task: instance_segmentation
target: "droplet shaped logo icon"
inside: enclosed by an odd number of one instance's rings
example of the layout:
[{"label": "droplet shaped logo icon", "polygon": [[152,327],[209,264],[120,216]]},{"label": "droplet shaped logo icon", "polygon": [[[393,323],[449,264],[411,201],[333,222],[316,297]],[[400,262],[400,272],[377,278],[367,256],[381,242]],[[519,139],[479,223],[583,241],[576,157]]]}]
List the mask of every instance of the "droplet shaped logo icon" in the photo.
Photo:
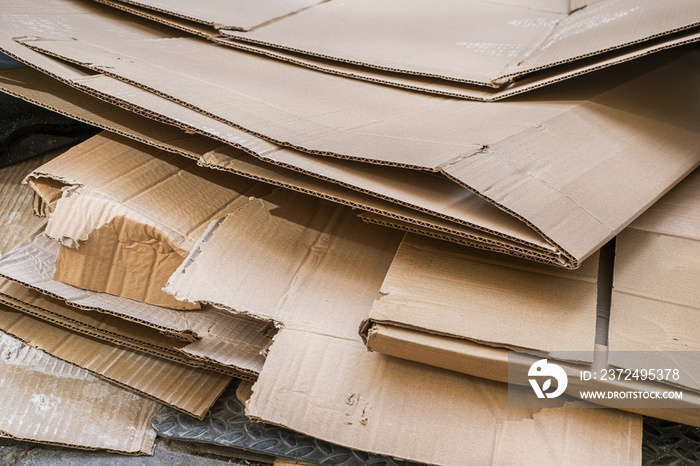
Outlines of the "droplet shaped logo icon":
[{"label": "droplet shaped logo icon", "polygon": [[[528,376],[533,377],[547,377],[540,386],[537,378],[530,378],[528,380],[538,398],[555,398],[564,393],[568,384],[568,379],[564,370],[558,364],[548,363],[547,359],[541,359],[532,364],[528,372]],[[552,379],[557,380],[557,387],[553,392],[548,392],[552,385]]]}]

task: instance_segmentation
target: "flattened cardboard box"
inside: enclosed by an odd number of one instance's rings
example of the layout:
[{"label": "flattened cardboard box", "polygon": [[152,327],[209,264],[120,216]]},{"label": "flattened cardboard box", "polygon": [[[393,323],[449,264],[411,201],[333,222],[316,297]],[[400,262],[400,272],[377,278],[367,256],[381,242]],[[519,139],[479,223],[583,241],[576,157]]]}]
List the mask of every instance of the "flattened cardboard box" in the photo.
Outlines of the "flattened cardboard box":
[{"label": "flattened cardboard box", "polygon": [[5,436],[27,441],[90,449],[101,449],[130,454],[152,454],[156,435],[150,425],[150,420],[160,406],[155,402],[100,379],[79,368],[26,345],[4,333],[0,333],[0,384],[4,392],[13,395],[0,397],[0,432]]},{"label": "flattened cardboard box", "polygon": [[[342,79],[332,87],[326,81],[333,78],[298,69],[266,69],[285,65],[223,49],[196,40],[150,41],[148,47],[123,45],[118,53],[80,41],[33,41],[31,45],[88,64],[98,71],[109,65],[109,72],[177,98],[224,120],[236,104],[235,122],[257,134],[263,134],[275,142],[285,141],[305,150],[435,170],[469,188],[524,221],[518,231],[531,225],[529,237],[542,233],[564,265],[575,266],[697,165],[696,134],[684,127],[683,119],[696,112],[695,104],[680,97],[688,88],[680,84],[671,96],[660,75],[673,71],[662,68],[629,82],[625,90],[615,89],[563,111],[560,106],[542,103],[505,102],[490,107],[456,107],[470,103],[452,101],[434,105],[431,98]],[[245,95],[221,90],[229,78],[212,73],[194,78],[182,75],[165,83],[155,81],[155,65],[174,71],[178,65],[161,57],[177,57],[178,63],[223,53],[219,60],[231,68],[219,70],[225,74],[246,72],[255,77],[255,91]],[[263,76],[279,76],[281,71],[290,77],[285,82],[303,84],[304,89],[283,94],[273,104],[269,89],[255,98],[255,105],[247,98],[264,89]],[[488,225],[478,226],[488,232],[525,239],[513,230],[514,220],[506,223],[493,210],[479,218],[495,216]],[[657,151],[665,144],[678,150],[676,161],[648,170],[657,159]],[[334,129],[332,121],[316,122],[312,115],[329,114],[315,103],[331,104],[342,126]],[[422,126],[416,129],[385,112],[399,105]],[[638,92],[666,94],[663,101],[643,103],[655,108],[639,108]],[[302,95],[313,87],[319,98],[292,102],[289,97]],[[488,127],[459,128],[467,120],[484,122]],[[616,182],[623,175],[636,181],[622,189]],[[625,125],[602,124],[606,118],[620,119],[624,113]],[[608,207],[605,194],[620,200],[613,211]],[[361,134],[349,127],[359,116],[363,127]],[[366,98],[375,93],[361,115],[359,101]],[[463,205],[469,205],[466,199],[477,196],[465,189]],[[664,115],[664,123],[648,117],[653,113]],[[472,130],[479,132],[479,143],[469,139]],[[144,50],[153,51],[158,57],[140,57]],[[460,219],[470,225],[480,225],[478,219]],[[533,127],[522,131],[524,121],[532,120]],[[567,145],[566,161],[562,160],[561,145]],[[377,127],[364,128],[367,121],[375,121]],[[321,91],[333,89],[332,95],[322,96]],[[324,78],[311,87],[308,80]],[[674,77],[687,73],[676,68]],[[415,135],[410,138],[399,137],[407,132]],[[653,173],[654,183],[644,180]],[[439,127],[424,122],[440,121]],[[266,98],[270,107],[261,108]],[[197,96],[188,90],[197,87]],[[430,111],[422,107],[430,102]],[[613,107],[627,107],[623,112]]]},{"label": "flattened cardboard box", "polygon": [[[236,312],[254,315],[284,323],[270,348],[267,359],[247,407],[247,413],[255,419],[278,424],[351,448],[436,464],[508,463],[534,461],[535,456],[557,463],[607,463],[636,464],[640,461],[641,417],[611,410],[561,409],[535,411],[506,409],[506,385],[367,352],[357,333],[357,325],[369,311],[402,236],[359,221],[347,208],[281,191],[265,200],[253,199],[245,207],[229,215],[200,243],[167,286],[178,298],[212,302]],[[539,448],[546,441],[560,448]],[[238,245],[234,253],[230,245]]]},{"label": "flattened cardboard box", "polygon": [[[544,73],[536,73],[525,78],[521,77],[500,89],[493,88],[419,75],[403,73],[357,65],[348,62],[322,58],[315,55],[294,52],[286,49],[262,45],[258,42],[243,41],[221,35],[211,28],[198,23],[164,13],[110,0],[98,0],[99,2],[128,12],[211,40],[219,44],[238,48],[245,51],[255,53],[324,72],[407,89],[460,98],[489,101],[500,99],[551,84],[569,78],[617,64],[658,51],[696,41],[700,38],[700,34],[685,30],[656,39],[642,41],[642,43],[606,52],[604,57],[594,54],[592,58],[575,60],[548,70]],[[510,2],[514,5],[561,13],[568,13],[586,6],[580,2],[545,2],[540,5],[533,5],[533,1],[523,5],[518,2]]]},{"label": "flattened cardboard box", "polygon": [[[473,85],[508,89],[498,94],[482,92],[483,99],[496,98],[537,87],[532,85],[518,86],[520,79],[535,72],[556,73],[540,81],[539,86],[571,76],[599,67],[607,54],[676,33],[696,29],[700,22],[700,8],[682,0],[660,3],[628,0],[616,1],[604,0],[573,11],[552,9],[543,11],[530,2],[507,4],[482,1],[464,2],[449,0],[437,5],[429,1],[363,0],[351,2],[326,2],[248,31],[220,31],[236,40],[372,69]],[[570,65],[563,76],[548,68],[558,65]],[[618,56],[607,65],[620,61]]]}]

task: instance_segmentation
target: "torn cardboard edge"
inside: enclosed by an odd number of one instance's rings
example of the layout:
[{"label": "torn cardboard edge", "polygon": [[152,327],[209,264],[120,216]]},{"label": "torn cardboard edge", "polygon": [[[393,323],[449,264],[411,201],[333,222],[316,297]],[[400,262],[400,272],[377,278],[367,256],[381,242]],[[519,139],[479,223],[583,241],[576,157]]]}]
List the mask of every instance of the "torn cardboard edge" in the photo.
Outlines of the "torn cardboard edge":
[{"label": "torn cardboard edge", "polygon": [[150,355],[90,338],[41,321],[20,312],[4,307],[0,307],[0,328],[26,344],[41,350],[61,360],[77,365],[96,376],[143,396],[164,404],[201,419],[230,382],[231,377],[209,371],[187,367]]},{"label": "torn cardboard edge", "polygon": [[[364,332],[368,350],[386,355],[481,378],[507,383],[510,350],[407,328],[377,322],[370,325]],[[599,346],[596,349],[596,361],[592,364],[578,364],[557,359],[557,364],[566,371],[569,382],[565,393],[577,398],[581,390],[606,390],[653,392],[659,390],[668,390],[669,385],[660,382],[614,381],[588,381],[583,384],[580,380],[581,371],[598,371],[616,366],[609,365],[607,358],[609,347]],[[683,391],[683,400],[684,408],[618,408],[625,411],[689,425],[700,427],[700,394],[689,391]],[[510,362],[515,371],[527,373],[530,366],[543,356],[518,354],[517,359],[511,358]],[[597,404],[615,407],[614,401],[606,400],[596,400]]]},{"label": "torn cardboard edge", "polygon": [[[206,309],[202,311],[177,311],[153,306],[114,296],[79,289],[53,280],[51,276],[58,246],[56,242],[38,234],[28,240],[0,259],[0,275],[12,281],[55,299],[71,307],[110,316],[137,324],[163,332],[164,328],[174,328],[191,335],[180,348],[174,348],[181,356],[192,359],[194,364],[220,367],[227,373],[234,371],[244,378],[256,377],[264,362],[264,352],[269,344],[270,328],[256,321],[213,309]],[[61,305],[53,311],[64,315],[71,310]]]},{"label": "torn cardboard edge", "polygon": [[544,76],[523,77],[507,84],[503,89],[498,90],[488,87],[454,82],[437,78],[425,78],[419,75],[408,75],[321,57],[270,46],[260,43],[223,37],[211,29],[201,27],[196,23],[161,12],[152,11],[111,0],[95,0],[102,3],[152,21],[158,22],[213,41],[219,44],[262,55],[319,71],[420,92],[432,93],[445,96],[491,102],[539,88],[653,53],[694,42],[700,40],[700,33],[683,31],[672,35],[646,41],[636,49],[633,45],[605,53],[588,62],[583,58],[567,65],[557,65]]},{"label": "torn cardboard edge", "polygon": [[67,363],[23,343],[7,334],[0,333],[0,371],[5,391],[13,395],[3,397],[0,408],[4,415],[0,419],[0,436],[36,443],[90,450],[99,450],[130,455],[153,455],[156,435],[150,424],[150,419],[159,408],[160,404],[104,381],[76,366]]},{"label": "torn cardboard edge", "polygon": [[[581,235],[582,228],[575,228],[576,234],[577,234],[575,242],[580,242],[579,240],[585,238],[589,238],[588,242],[593,242],[589,239],[600,236],[605,236],[605,239],[597,243],[594,248],[596,248],[603,244],[612,235],[616,232],[617,228],[612,226],[601,229],[600,219],[596,216],[590,216],[591,213],[584,209],[580,212],[575,208],[571,208],[566,210],[579,220],[577,221],[584,221],[588,223],[586,228],[591,230],[589,234]],[[501,199],[501,196],[496,197],[488,195],[487,200],[500,205],[502,209],[512,214],[522,208],[522,202],[524,201],[523,192],[516,196],[511,196]],[[553,227],[557,233],[557,236],[563,236],[559,238],[558,242],[551,240],[552,236],[552,232],[545,236],[550,239],[554,244],[562,244],[562,238],[568,234],[563,232],[560,227],[562,227],[562,219],[557,218],[557,223],[553,226],[547,226],[546,229],[543,223],[538,227],[534,227],[533,224],[534,218],[527,218],[536,213],[537,212],[531,212],[526,215],[520,212],[521,215],[516,216],[520,219],[531,225],[536,231],[541,232],[544,230],[548,230]],[[466,165],[461,167],[450,167],[448,175],[449,176],[456,180],[461,180],[464,173],[472,172],[473,170],[467,170],[467,165],[472,165],[477,162],[468,158],[462,165]],[[552,191],[550,186],[545,186],[535,180],[531,180],[526,186],[520,186],[517,188],[521,191],[530,189],[541,190],[547,190],[547,197],[558,196],[555,191]],[[481,193],[482,190],[479,186],[481,182],[474,184],[477,180],[472,180],[472,183],[466,183],[462,180],[463,185],[477,193]],[[572,249],[569,247],[562,250],[568,251],[575,257],[586,257],[586,254],[581,254],[581,252],[576,252],[576,249]],[[571,204],[571,198],[561,198],[556,202]],[[584,109],[580,109],[576,112],[576,115],[571,114],[568,118],[574,117],[580,113],[585,113]],[[545,222],[551,222],[554,217],[548,214],[548,219],[539,219]],[[636,202],[641,202],[640,199],[645,198],[646,194],[643,196],[635,196]],[[629,141],[629,138],[620,136],[617,140],[621,141]],[[622,131],[623,127],[616,126],[607,128],[617,128],[616,131]],[[528,135],[522,134],[522,136],[528,138],[533,137],[534,133]],[[565,222],[564,226],[571,224],[573,225],[573,220]],[[509,143],[501,144],[499,143],[499,147],[504,146],[502,145],[508,146]],[[58,42],[51,42],[53,48]],[[478,158],[480,163],[482,161],[483,157],[479,156]],[[503,199],[509,200],[504,205]],[[608,147],[604,150],[611,151],[610,147]],[[646,184],[641,184],[638,186],[646,186]],[[646,77],[645,81],[652,78]],[[536,215],[541,216],[541,211]],[[71,42],[71,46],[75,45],[75,43]],[[575,262],[571,267],[575,267]],[[620,164],[623,158],[620,158]],[[642,122],[643,118],[638,121]],[[45,47],[48,43],[44,43]],[[649,203],[653,202],[653,198]],[[588,250],[588,254],[592,251]],[[675,129],[680,130],[680,127]],[[581,244],[576,247],[581,247]],[[497,202],[499,198],[501,201]],[[611,173],[613,172],[609,171],[607,172]],[[567,241],[570,241],[570,237]]]},{"label": "torn cardboard edge", "polygon": [[[267,195],[274,189],[266,184],[197,166],[194,162],[118,136],[100,134],[72,148],[28,175],[26,180],[53,208],[45,231],[46,235],[60,242],[53,279],[88,290],[107,293],[162,307],[185,310],[197,309],[200,305],[179,302],[161,291],[167,280],[183,260],[198,237],[209,222],[239,208],[248,198]],[[56,182],[69,183],[59,188]]]}]

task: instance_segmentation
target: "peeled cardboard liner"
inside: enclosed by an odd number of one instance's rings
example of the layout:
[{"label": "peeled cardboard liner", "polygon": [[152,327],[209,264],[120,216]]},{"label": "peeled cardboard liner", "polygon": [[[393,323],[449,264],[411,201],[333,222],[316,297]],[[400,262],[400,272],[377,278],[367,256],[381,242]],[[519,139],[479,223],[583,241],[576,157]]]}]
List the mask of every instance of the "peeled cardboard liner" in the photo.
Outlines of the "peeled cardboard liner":
[{"label": "peeled cardboard liner", "polygon": [[4,333],[0,333],[0,384],[4,393],[13,395],[0,397],[0,432],[3,436],[21,440],[87,449],[100,449],[129,454],[152,454],[156,435],[149,422],[160,404],[99,379],[80,368],[35,349]]},{"label": "peeled cardboard liner", "polygon": [[[682,122],[697,110],[682,95],[688,88],[684,83],[669,89],[666,84],[671,72],[676,83],[689,73],[673,67],[690,66],[691,58],[670,64],[568,109],[540,102],[518,107],[516,102],[502,102],[497,106],[469,107],[467,102],[445,101],[427,111],[419,110],[433,98],[331,77],[223,49],[191,39],[149,42],[149,47],[124,45],[117,52],[78,41],[31,41],[32,46],[71,58],[101,71],[127,78],[224,119],[238,98],[242,106],[236,109],[236,121],[254,133],[310,151],[350,156],[356,159],[400,163],[414,168],[412,152],[420,153],[420,166],[438,170],[531,225],[557,246],[572,267],[608,240],[639,213],[696,166],[695,133]],[[298,117],[301,110],[326,113],[312,105],[317,99],[294,103],[294,116],[284,106],[291,104],[290,96],[303,97],[305,90],[276,96],[274,106],[269,92],[256,98],[254,103],[244,101],[264,88],[264,76],[279,76],[283,72],[291,86],[297,81],[321,96],[321,89],[332,89],[325,81],[340,79],[323,103],[335,101],[333,113],[352,119],[344,122],[346,129],[329,131],[328,124]],[[212,59],[222,52],[230,70],[216,68],[220,73],[250,73],[256,76],[254,91],[241,100],[242,93],[226,97],[226,108],[221,107],[222,86],[213,84],[222,77],[213,72],[197,77],[179,74],[167,83],[154,82],[156,66],[175,71],[178,65],[169,60]],[[480,131],[480,143],[468,142],[469,131],[457,131],[450,122],[459,113],[461,123],[465,121],[465,112],[479,110],[481,123],[498,116],[499,125],[470,128]],[[379,103],[389,101],[406,108],[406,114],[420,115],[421,128],[411,128],[382,113]],[[663,145],[665,151],[674,146],[674,162],[649,170],[648,164],[658,160],[657,149]],[[634,179],[635,193],[620,189],[616,181],[623,176]],[[614,213],[602,205],[603,192],[619,200]],[[361,137],[346,126],[359,117],[363,121]],[[661,192],[643,179],[652,173],[655,180],[665,179]],[[373,100],[362,108],[379,110],[363,115],[356,111],[362,98]],[[518,119],[518,133],[508,136],[508,118]],[[388,145],[392,132],[414,131],[412,138],[393,137]],[[287,123],[272,126],[259,120],[264,106],[265,118]],[[624,118],[625,125],[611,125],[603,120]],[[563,160],[560,141],[566,141],[570,149]],[[642,102],[633,93],[659,96]],[[522,130],[523,118],[533,120],[533,127]],[[445,156],[457,145],[462,155]],[[652,117],[655,113],[664,115],[664,124]],[[572,176],[562,173],[564,159]],[[204,96],[215,91],[220,97],[208,99]],[[424,122],[440,121],[439,129]],[[186,73],[197,74],[198,66],[193,66]],[[471,156],[465,156],[465,148],[472,146]],[[531,207],[542,205],[543,198],[548,209]],[[318,80],[318,85],[309,85],[309,80]],[[196,97],[188,90],[197,87]],[[502,134],[492,134],[497,127]]]},{"label": "peeled cardboard liner", "polygon": [[[29,174],[28,183],[54,208],[46,229],[47,235],[60,241],[64,247],[59,251],[54,278],[59,281],[90,290],[104,292],[160,306],[185,309],[198,307],[177,302],[160,290],[209,222],[234,210],[249,196],[261,196],[271,191],[270,187],[259,182],[200,167],[193,161],[113,135],[97,135]],[[159,209],[152,206],[158,203],[168,203]],[[59,191],[56,181],[64,185]]]},{"label": "peeled cardboard liner", "polygon": [[[212,309],[185,312],[154,306],[115,296],[84,290],[52,280],[53,267],[59,246],[56,242],[42,235],[36,235],[0,259],[0,275],[8,279],[64,302],[75,308],[116,317],[147,326],[189,343],[172,347],[183,357],[193,358],[196,367],[198,361],[205,365],[224,366],[226,372],[236,371],[247,377],[253,377],[261,370],[264,360],[262,353],[269,344],[268,327],[255,321]],[[68,313],[64,306],[55,307],[56,303],[46,302],[39,297],[35,297],[44,307],[51,305],[54,313]],[[28,304],[33,303],[26,294],[14,297]]]}]

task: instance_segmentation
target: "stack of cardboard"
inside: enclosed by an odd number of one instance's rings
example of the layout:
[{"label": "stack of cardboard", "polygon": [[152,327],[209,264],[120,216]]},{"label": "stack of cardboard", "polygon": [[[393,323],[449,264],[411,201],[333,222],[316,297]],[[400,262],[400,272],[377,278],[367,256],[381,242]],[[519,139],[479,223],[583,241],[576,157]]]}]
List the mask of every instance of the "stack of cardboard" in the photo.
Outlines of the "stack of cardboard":
[{"label": "stack of cardboard", "polygon": [[[641,413],[699,426],[700,386],[687,382],[683,408],[580,409],[589,403],[566,397],[558,408],[508,408],[508,350],[521,350],[523,368],[544,357],[562,360],[575,397],[579,371],[628,366],[616,350],[700,350],[700,338],[688,322],[700,306],[698,271],[697,173],[656,202],[700,165],[699,50],[690,44],[700,39],[700,6],[687,2],[633,2],[628,0],[511,2],[405,1],[182,2],[174,1],[4,0],[0,28],[0,50],[31,66],[0,71],[0,90],[108,130],[30,172],[25,180],[40,199],[34,209],[48,214],[48,223],[0,259],[0,329],[41,350],[148,398],[201,418],[234,376],[245,380],[246,413],[253,419],[287,427],[350,448],[426,463],[522,463],[637,464],[641,458]],[[691,376],[700,372],[692,357],[682,365]],[[660,382],[635,384],[639,390],[658,390]],[[101,448],[131,452],[126,444]],[[87,447],[70,438],[53,441]]]}]

